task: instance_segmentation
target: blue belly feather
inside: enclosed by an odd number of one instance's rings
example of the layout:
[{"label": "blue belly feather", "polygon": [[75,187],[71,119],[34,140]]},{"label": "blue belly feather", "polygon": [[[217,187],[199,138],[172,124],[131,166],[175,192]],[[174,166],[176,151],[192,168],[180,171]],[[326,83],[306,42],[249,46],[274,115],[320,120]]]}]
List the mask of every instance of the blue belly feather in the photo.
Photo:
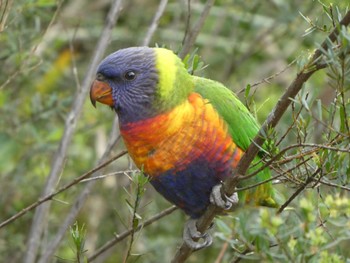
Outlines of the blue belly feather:
[{"label": "blue belly feather", "polygon": [[[199,158],[191,163],[186,169],[180,171],[170,170],[162,174],[152,178],[150,182],[157,191],[164,196],[167,200],[176,205],[192,218],[199,218],[204,212],[209,204],[209,198],[212,188],[231,173],[228,164],[224,165],[228,168],[225,173],[222,170],[222,164],[216,167],[211,167],[210,163],[203,158]],[[219,173],[218,168],[221,168]]]}]

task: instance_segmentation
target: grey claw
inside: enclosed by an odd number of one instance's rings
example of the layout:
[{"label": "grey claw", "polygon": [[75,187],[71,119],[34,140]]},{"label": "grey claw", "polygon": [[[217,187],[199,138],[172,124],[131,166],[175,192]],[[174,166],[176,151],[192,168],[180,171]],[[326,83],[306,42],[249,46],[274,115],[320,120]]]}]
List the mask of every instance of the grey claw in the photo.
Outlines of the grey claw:
[{"label": "grey claw", "polygon": [[221,193],[222,184],[219,184],[214,186],[210,195],[210,202],[215,205],[225,210],[229,210],[232,206],[233,205],[237,205],[239,201],[237,193],[234,193],[233,195],[229,197],[225,195],[224,194],[225,200],[222,197],[222,191]]},{"label": "grey claw", "polygon": [[[189,219],[186,223],[184,228],[183,237],[184,242],[192,249],[194,250],[198,250],[209,246],[212,244],[212,237],[207,233],[203,233],[203,234],[198,231],[196,225],[197,220],[193,219]],[[201,243],[201,242],[194,241],[194,239],[201,239],[205,240]]]}]

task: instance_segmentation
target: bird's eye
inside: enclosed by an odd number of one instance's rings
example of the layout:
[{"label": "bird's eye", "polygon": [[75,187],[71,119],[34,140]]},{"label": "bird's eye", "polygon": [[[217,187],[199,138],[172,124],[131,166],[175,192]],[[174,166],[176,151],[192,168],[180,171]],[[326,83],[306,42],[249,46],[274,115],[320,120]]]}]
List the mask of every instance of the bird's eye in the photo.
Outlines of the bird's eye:
[{"label": "bird's eye", "polygon": [[133,71],[128,71],[124,74],[124,78],[129,81],[134,80],[136,77],[136,73]]},{"label": "bird's eye", "polygon": [[96,79],[100,81],[104,81],[106,78],[103,74],[99,73],[97,73],[96,78]]}]

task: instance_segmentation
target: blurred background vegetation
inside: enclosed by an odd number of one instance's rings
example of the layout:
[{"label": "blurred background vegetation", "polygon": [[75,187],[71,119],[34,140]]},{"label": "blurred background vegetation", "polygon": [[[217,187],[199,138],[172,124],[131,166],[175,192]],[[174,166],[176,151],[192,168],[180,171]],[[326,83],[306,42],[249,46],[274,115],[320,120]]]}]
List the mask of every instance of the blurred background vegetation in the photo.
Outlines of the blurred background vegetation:
[{"label": "blurred background vegetation", "polygon": [[[219,218],[213,231],[215,238],[213,246],[193,254],[188,262],[309,262],[346,262],[350,256],[350,223],[349,176],[350,172],[349,147],[350,81],[349,50],[349,28],[341,39],[347,48],[340,60],[336,51],[328,53],[326,58],[332,66],[328,69],[318,72],[308,81],[293,107],[284,117],[275,130],[280,149],[299,143],[283,157],[294,156],[293,162],[275,164],[276,173],[295,167],[276,183],[281,204],[316,172],[318,182],[311,183],[279,216],[274,216],[275,211],[263,208],[245,207],[228,216]],[[100,37],[111,2],[106,0],[94,1],[83,0],[67,1],[45,0],[0,0],[0,221],[7,219],[25,207],[38,200],[43,190],[63,134],[66,120],[91,60],[94,49]],[[207,67],[196,74],[220,81],[237,93],[262,123],[279,98],[312,53],[332,30],[334,21],[338,21],[347,10],[349,3],[341,0],[330,1],[236,0],[216,0],[193,48]],[[96,180],[82,209],[76,219],[78,225],[72,225],[48,262],[64,262],[79,261],[79,255],[86,258],[115,235],[131,227],[132,209],[139,180],[137,175],[122,173]],[[100,104],[97,112],[86,99],[56,187],[64,185],[94,167],[104,151],[113,126],[114,112]],[[169,262],[181,242],[184,214],[179,210],[141,230],[135,236],[127,262]],[[124,0],[105,55],[120,48],[141,45],[159,5],[159,1],[151,0]],[[187,1],[169,1],[149,46],[164,45],[178,53],[181,49],[189,16],[192,25],[199,17],[206,1],[190,0],[190,14]],[[25,257],[34,210],[0,230],[0,262],[21,262]],[[55,197],[44,222],[37,261],[54,238],[77,197],[87,183],[82,182]],[[137,211],[141,223],[170,205],[147,184]],[[95,262],[123,262],[131,240],[125,239],[96,259]],[[106,167],[103,172],[123,171],[133,167],[126,156]],[[302,145],[307,143],[346,149],[342,152],[325,148],[315,151]],[[75,228],[79,235],[84,234],[81,251],[77,253],[77,239],[71,238]],[[124,149],[120,139],[113,149],[112,155]],[[246,87],[250,87],[249,92],[244,92]],[[306,164],[298,165],[309,158]],[[329,182],[326,186],[321,180]]]}]

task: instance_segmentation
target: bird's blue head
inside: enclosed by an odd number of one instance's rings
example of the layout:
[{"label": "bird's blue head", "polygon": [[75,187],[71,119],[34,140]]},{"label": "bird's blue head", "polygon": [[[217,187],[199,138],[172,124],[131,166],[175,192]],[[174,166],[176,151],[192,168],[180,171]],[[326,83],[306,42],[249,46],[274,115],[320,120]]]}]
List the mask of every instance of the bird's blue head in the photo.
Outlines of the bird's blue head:
[{"label": "bird's blue head", "polygon": [[92,85],[90,96],[91,100],[94,105],[96,100],[100,102],[108,105],[115,109],[121,119],[130,122],[136,121],[142,119],[151,115],[152,104],[155,96],[155,88],[158,82],[158,73],[155,64],[155,55],[151,48],[140,47],[138,48],[132,48],[122,49],[106,57],[100,64],[97,70],[96,78]]},{"label": "bird's blue head", "polygon": [[192,78],[187,72],[181,60],[170,50],[159,48],[137,47],[122,49],[106,57],[100,64],[97,71],[96,78],[92,85],[90,92],[90,97],[94,106],[97,100],[112,107],[118,114],[121,124],[138,121],[152,117],[171,109],[178,105],[186,99],[193,88]]}]

